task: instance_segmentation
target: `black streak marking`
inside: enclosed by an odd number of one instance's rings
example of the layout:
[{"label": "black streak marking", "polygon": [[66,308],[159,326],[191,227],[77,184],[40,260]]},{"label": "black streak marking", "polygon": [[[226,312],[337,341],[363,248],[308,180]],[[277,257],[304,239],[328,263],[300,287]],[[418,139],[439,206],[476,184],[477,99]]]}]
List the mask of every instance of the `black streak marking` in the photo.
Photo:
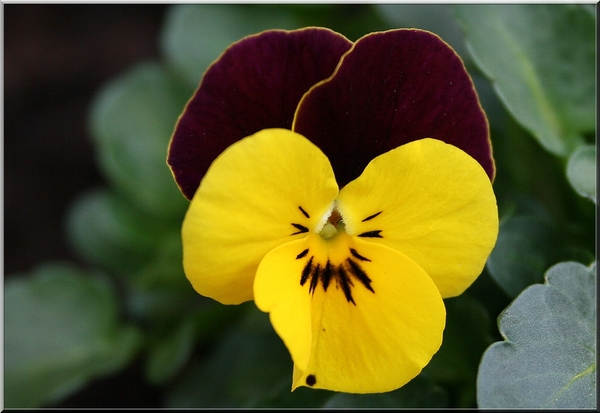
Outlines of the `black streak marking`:
[{"label": "black streak marking", "polygon": [[313,257],[311,257],[305,266],[302,272],[300,283],[300,284],[302,287],[305,283],[307,279],[310,274],[312,269],[312,265]]},{"label": "black streak marking", "polygon": [[309,250],[310,249],[306,249],[301,252],[301,253],[296,256],[296,259],[300,259],[306,256]]},{"label": "black streak marking", "polygon": [[310,218],[310,215],[300,206],[298,207],[302,213],[306,218]]},{"label": "black streak marking", "polygon": [[298,231],[291,234],[292,235],[300,234],[301,233],[305,233],[309,231],[306,227],[300,224],[292,223],[291,225],[295,227]]},{"label": "black streak marking", "polygon": [[[350,248],[351,256],[339,265],[333,265],[329,259],[323,267],[319,263],[313,264],[314,257],[312,255],[302,270],[300,285],[303,286],[310,278],[309,293],[314,293],[320,281],[325,292],[330,285],[333,278],[336,282],[336,289],[341,288],[347,301],[356,305],[352,295],[352,288],[354,287],[353,278],[357,280],[366,288],[373,293],[375,292],[371,285],[372,281],[360,265],[359,261],[371,262],[371,260],[363,256],[354,249]],[[297,257],[297,259],[304,257],[308,254],[309,249],[304,249]]]},{"label": "black streak marking", "polygon": [[330,261],[327,261],[324,271],[322,274],[322,280],[321,280],[323,285],[324,291],[326,291],[328,287],[333,274],[333,270]]},{"label": "black streak marking", "polygon": [[358,259],[362,261],[368,261],[370,262],[371,260],[359,254],[355,249],[351,248],[350,251],[353,256]]},{"label": "black streak marking", "polygon": [[357,236],[361,237],[378,238],[383,238],[383,236],[379,234],[383,231],[381,230],[375,230],[373,231],[369,231],[362,233]]},{"label": "black streak marking", "polygon": [[319,264],[317,264],[312,271],[310,277],[311,277],[311,281],[309,289],[309,293],[310,292],[314,294],[314,292],[318,283],[319,277],[321,272],[321,268]]},{"label": "black streak marking", "polygon": [[378,212],[363,219],[361,222],[365,222],[370,220],[376,217],[383,212],[381,211]]},{"label": "black streak marking", "polygon": [[351,270],[351,274],[355,276],[367,289],[374,293],[374,291],[370,284],[371,280],[360,266],[360,265],[348,258],[347,262]]},{"label": "black streak marking", "polygon": [[353,284],[345,270],[340,266],[337,270],[337,279],[338,283],[341,287],[348,302],[352,302],[355,306],[356,304],[353,299],[351,292],[351,287]]},{"label": "black streak marking", "polygon": [[316,384],[316,379],[315,375],[311,375],[313,374],[306,376],[306,383],[307,385],[312,387],[313,386]]}]

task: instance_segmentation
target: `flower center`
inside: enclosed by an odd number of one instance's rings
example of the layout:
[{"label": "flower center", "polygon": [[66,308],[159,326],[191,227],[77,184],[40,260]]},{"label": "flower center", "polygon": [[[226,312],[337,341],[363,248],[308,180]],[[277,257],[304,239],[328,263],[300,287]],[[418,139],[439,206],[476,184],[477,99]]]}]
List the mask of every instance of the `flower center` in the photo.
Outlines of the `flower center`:
[{"label": "flower center", "polygon": [[319,233],[322,238],[326,240],[330,239],[336,236],[339,231],[344,231],[344,224],[341,215],[338,210],[334,208],[331,212],[325,224]]}]

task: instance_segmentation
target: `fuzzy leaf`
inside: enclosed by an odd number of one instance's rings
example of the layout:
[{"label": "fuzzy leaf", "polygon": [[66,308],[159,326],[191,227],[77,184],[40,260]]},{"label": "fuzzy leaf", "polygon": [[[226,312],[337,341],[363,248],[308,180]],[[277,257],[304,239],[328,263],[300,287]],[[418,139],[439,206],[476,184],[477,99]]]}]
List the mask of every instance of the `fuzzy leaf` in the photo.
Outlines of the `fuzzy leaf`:
[{"label": "fuzzy leaf", "polygon": [[499,316],[499,330],[506,341],[495,343],[486,350],[480,364],[477,383],[478,408],[596,408],[596,274],[595,263],[589,267],[573,262],[563,262],[552,267],[546,274],[546,284],[530,286]]}]

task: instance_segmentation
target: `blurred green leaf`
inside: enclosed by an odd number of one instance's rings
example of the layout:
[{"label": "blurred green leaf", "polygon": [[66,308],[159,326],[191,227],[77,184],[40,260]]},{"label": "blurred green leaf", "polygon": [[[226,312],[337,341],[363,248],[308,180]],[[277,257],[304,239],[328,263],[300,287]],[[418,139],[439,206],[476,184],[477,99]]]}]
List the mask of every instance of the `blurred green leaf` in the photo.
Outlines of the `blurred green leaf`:
[{"label": "blurred green leaf", "polygon": [[[107,189],[96,189],[88,192],[78,198],[70,207],[67,217],[67,234],[72,245],[76,252],[87,261],[108,271],[119,274],[134,274],[139,271],[140,267],[152,259],[156,260],[156,252],[160,249],[169,230],[178,235],[179,229],[175,226],[172,231],[168,225],[153,219],[132,207],[130,203],[120,195],[112,193]],[[180,268],[180,256],[178,260]]]},{"label": "blurred green leaf", "polygon": [[424,368],[424,372],[437,383],[442,384],[447,388],[453,390],[458,407],[469,408],[475,407],[476,399],[476,383],[477,371],[481,356],[487,347],[493,342],[492,334],[492,325],[489,315],[480,302],[466,294],[462,294],[461,296],[445,300],[447,314],[443,340],[441,348],[433,357],[429,364]]},{"label": "blurred green leaf", "polygon": [[[143,286],[159,288],[166,288],[175,287],[179,289],[188,289],[191,293],[192,289],[184,274],[182,262],[182,242],[180,228],[180,224],[170,227],[160,234],[159,243],[155,247],[154,251],[151,257],[143,263],[142,267],[137,272],[135,278],[137,283]],[[149,226],[147,221],[145,226]]]},{"label": "blurred green leaf", "polygon": [[196,325],[196,333],[198,342],[202,342],[214,339],[216,334],[220,333],[240,318],[244,316],[246,309],[250,304],[242,305],[224,305],[211,299],[207,299],[209,303],[196,311],[194,318]]},{"label": "blurred green leaf", "polygon": [[545,149],[557,155],[568,156],[583,140],[582,136],[595,131],[595,17],[579,5],[525,5],[456,5],[457,17],[464,30],[468,49],[481,70],[491,79],[499,96],[509,111],[541,144]]},{"label": "blurred green leaf", "polygon": [[550,221],[536,216],[523,215],[509,217],[501,222],[498,238],[495,246],[488,259],[486,266],[492,277],[510,297],[516,297],[523,289],[532,284],[542,281],[544,272],[553,262],[559,241],[559,235]]},{"label": "blurred green leaf", "polygon": [[392,392],[376,394],[359,394],[339,393],[335,394],[324,404],[323,408],[434,408],[443,408],[448,407],[448,396],[444,389],[438,386],[432,381],[424,375],[419,375],[403,387]]},{"label": "blurred green leaf", "polygon": [[130,199],[138,209],[156,217],[169,218],[180,223],[188,203],[178,189],[166,162],[168,145],[176,123],[190,94],[175,77],[159,65],[154,63],[142,63],[134,67],[105,86],[96,97],[91,110],[91,132],[95,140],[100,164],[105,174],[122,194]]},{"label": "blurred green leaf", "polygon": [[477,386],[478,408],[596,408],[596,275],[595,262],[590,268],[571,261],[555,265],[547,272],[545,285],[534,285],[526,289],[499,317],[499,330],[506,341],[495,343],[486,350],[480,365]]},{"label": "blurred green leaf", "polygon": [[558,226],[543,205],[529,197],[514,198],[515,205],[501,219],[498,238],[495,246],[486,263],[486,267],[491,276],[506,293],[512,298],[516,297],[523,289],[532,284],[543,282],[543,275],[550,266],[561,261],[571,259],[579,259],[584,256],[572,242],[571,237],[567,236],[564,229]]},{"label": "blurred green leaf", "polygon": [[192,317],[188,317],[181,320],[180,323],[163,335],[150,347],[146,367],[146,376],[150,384],[155,385],[161,385],[174,377],[183,367],[188,361],[195,345],[195,321]]},{"label": "blurred green leaf", "polygon": [[203,74],[211,63],[217,59],[231,44],[248,35],[257,33],[269,29],[291,29],[298,28],[299,24],[293,13],[288,12],[286,8],[273,5],[207,4],[194,5],[187,4],[172,6],[167,16],[160,39],[161,50],[168,63],[194,88],[199,84]]},{"label": "blurred green leaf", "polygon": [[569,181],[575,190],[581,195],[590,199],[596,203],[596,176],[597,172],[596,165],[596,145],[585,145],[578,148],[570,157],[567,166],[567,176]]},{"label": "blurred green leaf", "polygon": [[394,25],[392,21],[387,21],[375,4],[348,3],[346,4],[339,3],[337,4],[298,4],[281,6],[288,8],[297,15],[301,23],[298,27],[307,27],[311,26],[326,27],[343,35],[351,41],[355,41],[361,37],[372,32],[391,29]]},{"label": "blurred green leaf", "polygon": [[[159,311],[150,319],[146,317],[157,338],[151,339],[146,370],[146,376],[153,385],[163,385],[181,371],[189,361],[195,347],[215,340],[218,335],[237,321],[245,306],[229,305],[224,305],[212,300],[200,296],[188,285],[189,290],[196,299],[188,300],[184,293],[171,297],[176,300],[180,297],[179,302],[173,302],[166,312],[171,313],[179,303],[179,314],[172,314],[169,318],[164,312],[154,307],[145,311],[145,316],[152,315],[152,310]],[[158,306],[165,306],[165,300],[161,300]],[[180,305],[185,301],[188,305]]]},{"label": "blurred green leaf", "polygon": [[261,313],[251,302],[245,306],[248,311],[241,325],[233,329],[216,342],[213,350],[207,357],[190,364],[179,380],[175,381],[167,396],[166,407],[172,408],[241,407],[252,405],[259,398],[277,395],[284,379],[291,390],[292,361],[287,349],[270,325],[267,314]]},{"label": "blurred green leaf", "polygon": [[5,322],[4,326],[5,348],[4,358],[5,378],[5,403],[7,407],[33,408],[52,404],[80,389],[92,379],[118,371],[131,361],[140,345],[140,332],[133,326],[124,324],[120,321],[116,295],[107,279],[81,273],[68,264],[49,263],[39,267],[29,275],[10,278],[5,285]]},{"label": "blurred green leaf", "polygon": [[128,283],[124,285],[125,305],[127,313],[134,319],[141,324],[147,325],[152,328],[162,328],[165,326],[171,326],[179,320],[187,315],[197,307],[206,305],[208,299],[199,295],[189,286],[184,285],[187,281],[185,279],[181,286],[170,285],[168,286],[163,285],[149,286],[144,283]]},{"label": "blurred green leaf", "polygon": [[273,390],[266,393],[249,403],[246,407],[255,408],[283,408],[287,409],[294,408],[320,408],[336,393],[326,390],[300,387],[291,392],[292,375],[290,371],[289,375],[279,381],[279,383],[273,386]]}]

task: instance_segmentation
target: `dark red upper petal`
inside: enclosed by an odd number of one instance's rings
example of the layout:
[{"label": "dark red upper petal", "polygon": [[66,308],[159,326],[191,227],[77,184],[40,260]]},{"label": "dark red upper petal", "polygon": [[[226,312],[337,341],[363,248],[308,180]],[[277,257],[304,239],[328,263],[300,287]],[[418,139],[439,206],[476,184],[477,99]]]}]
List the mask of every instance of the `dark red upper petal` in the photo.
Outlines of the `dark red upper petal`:
[{"label": "dark red upper petal", "polygon": [[377,156],[405,143],[427,137],[435,138],[457,146],[479,161],[492,180],[495,172],[487,120],[478,100],[473,84],[459,56],[436,35],[422,30],[400,29],[366,35],[357,41],[351,51],[346,54],[333,77],[329,80],[317,85],[306,94],[299,105],[292,129],[308,138],[323,150],[330,160],[340,187],[359,176],[370,161]]},{"label": "dark red upper petal", "polygon": [[303,94],[316,83],[330,76],[334,71],[342,56],[353,44],[344,37],[328,29],[320,28],[308,28],[294,31],[273,30],[247,37],[229,47],[219,59],[207,70],[197,91],[187,105],[176,126],[170,145],[167,161],[184,196],[191,199],[207,169],[215,158],[231,144],[262,129],[276,127],[290,129],[296,108]]}]

